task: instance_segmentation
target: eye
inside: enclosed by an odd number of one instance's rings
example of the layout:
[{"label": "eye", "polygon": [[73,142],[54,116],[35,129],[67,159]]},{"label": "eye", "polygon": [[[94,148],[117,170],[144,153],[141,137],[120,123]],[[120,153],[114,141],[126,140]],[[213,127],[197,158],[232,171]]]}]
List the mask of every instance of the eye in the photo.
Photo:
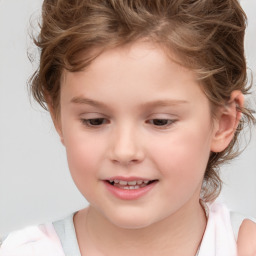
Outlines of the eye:
[{"label": "eye", "polygon": [[104,118],[94,118],[92,119],[81,119],[81,122],[85,125],[89,127],[97,127],[102,126],[102,125],[107,123],[107,120]]},{"label": "eye", "polygon": [[149,123],[155,125],[153,126],[163,127],[167,127],[171,125],[176,122],[176,120],[168,119],[152,119],[148,121]]}]

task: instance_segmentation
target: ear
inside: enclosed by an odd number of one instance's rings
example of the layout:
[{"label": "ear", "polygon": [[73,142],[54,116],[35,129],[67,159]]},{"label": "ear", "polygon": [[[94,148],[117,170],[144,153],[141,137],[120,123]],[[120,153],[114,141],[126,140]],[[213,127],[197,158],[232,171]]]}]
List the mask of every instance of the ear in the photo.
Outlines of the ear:
[{"label": "ear", "polygon": [[231,141],[235,133],[241,118],[241,113],[239,110],[239,108],[243,107],[244,103],[244,99],[243,94],[239,91],[237,90],[232,92],[229,102],[224,106],[220,108],[214,125],[214,131],[211,149],[212,152],[220,152],[226,149]]},{"label": "ear", "polygon": [[47,106],[52,119],[54,125],[57,132],[58,133],[62,144],[65,146],[64,141],[63,135],[62,131],[61,122],[60,116],[56,113],[57,110],[55,109],[53,104],[52,99],[48,94],[46,97],[45,95],[45,98],[47,102]]}]

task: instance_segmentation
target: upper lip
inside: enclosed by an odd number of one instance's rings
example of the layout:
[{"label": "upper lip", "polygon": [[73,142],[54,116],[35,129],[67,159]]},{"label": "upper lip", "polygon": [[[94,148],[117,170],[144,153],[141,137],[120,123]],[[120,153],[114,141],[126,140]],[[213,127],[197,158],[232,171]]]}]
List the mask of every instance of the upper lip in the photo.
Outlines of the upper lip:
[{"label": "upper lip", "polygon": [[151,181],[156,179],[150,179],[141,177],[133,176],[128,177],[118,176],[112,176],[114,177],[110,177],[104,180],[110,181],[110,180],[112,181],[117,180],[128,181],[126,182],[131,181]]}]

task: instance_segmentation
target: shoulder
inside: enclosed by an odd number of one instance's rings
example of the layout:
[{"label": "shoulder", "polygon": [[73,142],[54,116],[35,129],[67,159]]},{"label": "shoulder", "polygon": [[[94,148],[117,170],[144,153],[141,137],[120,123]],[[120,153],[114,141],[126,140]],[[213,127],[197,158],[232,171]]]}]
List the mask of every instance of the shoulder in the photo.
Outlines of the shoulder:
[{"label": "shoulder", "polygon": [[230,214],[231,218],[231,222],[235,236],[237,244],[237,246],[238,256],[256,256],[256,219],[245,216],[241,214],[235,212],[231,212]]},{"label": "shoulder", "polygon": [[236,255],[236,251],[238,251],[238,256],[256,256],[256,222],[253,218],[249,218],[245,215],[230,211],[226,205],[220,202],[214,202],[209,204],[208,203],[209,211],[209,216],[207,226],[205,233],[205,242],[207,250],[205,250],[205,255],[208,255],[207,251],[209,247],[209,244],[212,244],[212,250],[217,249],[222,252],[223,250],[226,251],[217,255]]},{"label": "shoulder", "polygon": [[251,220],[248,219],[244,219],[242,223],[239,230],[237,243],[238,253],[239,256],[255,256],[256,254],[256,223]]},{"label": "shoulder", "polygon": [[0,256],[39,256],[48,255],[65,256],[62,249],[61,244],[52,224],[43,224],[45,225],[33,226],[29,227],[13,232],[6,237],[4,241],[2,241],[0,249]]}]

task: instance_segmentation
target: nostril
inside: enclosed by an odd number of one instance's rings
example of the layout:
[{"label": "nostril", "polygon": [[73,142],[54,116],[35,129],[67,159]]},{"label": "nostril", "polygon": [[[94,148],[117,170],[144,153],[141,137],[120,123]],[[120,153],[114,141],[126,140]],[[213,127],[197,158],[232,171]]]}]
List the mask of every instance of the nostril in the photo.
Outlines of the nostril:
[{"label": "nostril", "polygon": [[114,143],[110,149],[109,154],[109,158],[113,163],[128,166],[126,165],[136,164],[142,162],[145,156],[145,155],[142,148],[133,141],[132,138],[127,139],[121,138]]}]

